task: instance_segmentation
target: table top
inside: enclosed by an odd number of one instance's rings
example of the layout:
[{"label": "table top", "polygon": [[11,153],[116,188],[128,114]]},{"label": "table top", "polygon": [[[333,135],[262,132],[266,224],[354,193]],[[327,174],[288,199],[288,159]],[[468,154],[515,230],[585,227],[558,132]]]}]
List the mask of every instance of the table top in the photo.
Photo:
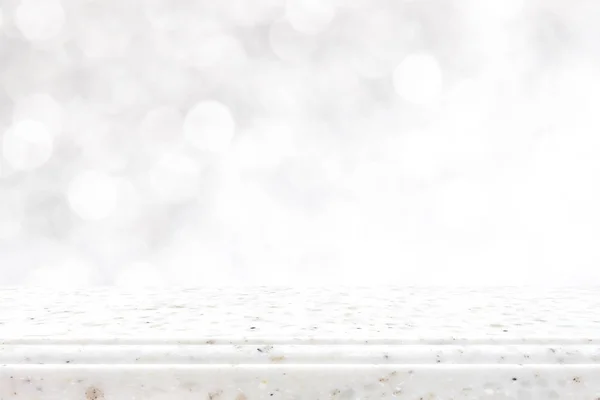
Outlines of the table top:
[{"label": "table top", "polygon": [[208,398],[267,399],[274,398],[392,398],[401,393],[411,398],[593,398],[599,393],[596,381],[600,364],[600,343],[599,290],[590,289],[532,289],[516,288],[472,289],[420,288],[328,288],[324,289],[252,288],[168,290],[127,293],[103,288],[67,292],[26,289],[0,289],[0,389],[5,398],[21,394],[38,399],[42,391],[47,398],[80,399],[127,398],[187,399]]},{"label": "table top", "polygon": [[580,344],[600,342],[600,289],[487,288],[483,289],[411,288],[395,287],[375,288],[295,288],[245,287],[139,291],[127,292],[96,288],[76,291],[62,291],[27,289],[0,289],[0,340],[4,343],[66,342],[113,343],[237,343],[294,344],[298,343],[369,344],[458,344],[515,343],[546,344],[555,342]]}]

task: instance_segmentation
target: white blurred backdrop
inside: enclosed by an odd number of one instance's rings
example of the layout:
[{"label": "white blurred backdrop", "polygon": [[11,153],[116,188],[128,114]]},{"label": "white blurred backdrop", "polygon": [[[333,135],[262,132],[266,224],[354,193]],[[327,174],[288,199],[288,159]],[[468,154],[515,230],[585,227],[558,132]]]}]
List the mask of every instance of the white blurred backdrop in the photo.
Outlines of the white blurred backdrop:
[{"label": "white blurred backdrop", "polygon": [[593,0],[251,0],[0,0],[0,285],[34,284],[66,287],[92,285],[148,286],[246,284],[539,284],[562,285],[600,283],[600,14],[600,2]]}]

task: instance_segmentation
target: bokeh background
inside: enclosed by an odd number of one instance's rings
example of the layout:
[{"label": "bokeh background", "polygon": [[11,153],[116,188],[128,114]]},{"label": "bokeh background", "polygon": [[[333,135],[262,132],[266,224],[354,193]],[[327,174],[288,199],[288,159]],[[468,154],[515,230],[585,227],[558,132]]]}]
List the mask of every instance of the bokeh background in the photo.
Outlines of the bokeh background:
[{"label": "bokeh background", "polygon": [[114,285],[137,286],[280,284],[409,284],[466,285],[529,284],[572,285],[600,283],[600,2],[592,0],[251,0],[0,0],[0,284],[57,286]]}]

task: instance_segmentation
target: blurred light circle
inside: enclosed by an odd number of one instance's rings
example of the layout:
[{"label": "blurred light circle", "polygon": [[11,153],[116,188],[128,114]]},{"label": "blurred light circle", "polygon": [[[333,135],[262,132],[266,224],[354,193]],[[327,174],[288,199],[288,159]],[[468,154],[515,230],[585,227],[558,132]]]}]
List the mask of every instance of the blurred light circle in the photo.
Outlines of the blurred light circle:
[{"label": "blurred light circle", "polygon": [[233,153],[235,157],[235,163],[241,167],[253,169],[270,168],[277,166],[281,161],[295,153],[295,132],[285,121],[281,121],[274,119],[257,119],[251,128],[246,130],[239,138],[234,145]]},{"label": "blurred light circle", "polygon": [[182,114],[177,108],[170,106],[158,106],[148,111],[140,122],[139,131],[143,136],[142,140],[150,140],[162,142],[178,140],[181,134],[183,122],[183,118]]},{"label": "blurred light circle", "polygon": [[286,18],[294,29],[302,33],[309,34],[316,34],[326,29],[335,16],[335,9],[329,0],[288,0],[286,4]]},{"label": "blurred light circle", "polygon": [[507,0],[500,2],[489,3],[489,6],[485,5],[481,2],[476,0],[469,0],[460,4],[464,9],[465,14],[472,17],[489,23],[493,23],[498,20],[509,20],[523,15],[526,3],[524,0]]},{"label": "blurred light circle", "polygon": [[45,125],[40,122],[31,120],[23,120],[15,123],[4,135],[2,152],[7,163],[16,170],[32,170],[39,167],[47,162],[51,157],[53,150],[53,137]]},{"label": "blurred light circle", "polygon": [[307,60],[317,47],[315,37],[298,32],[287,20],[279,20],[272,24],[269,31],[269,43],[273,53],[283,61],[292,62],[299,62]]},{"label": "blurred light circle", "polygon": [[225,10],[229,18],[234,24],[244,26],[253,27],[261,23],[265,23],[274,17],[285,2],[285,0],[257,0],[250,2],[246,0],[229,0],[227,10]]},{"label": "blurred light circle", "polygon": [[218,66],[234,60],[239,61],[245,58],[243,47],[235,36],[221,34],[217,34],[204,38],[199,41],[193,41],[188,49],[181,49],[191,58],[190,63],[194,66],[200,68],[206,68]]},{"label": "blurred light circle", "polygon": [[192,159],[184,154],[172,153],[167,153],[162,156],[149,172],[150,186],[158,198],[163,201],[172,202],[182,201],[194,196],[197,188],[201,170],[197,163]]},{"label": "blurred light circle", "polygon": [[116,206],[117,200],[117,191],[115,179],[102,172],[93,170],[82,171],[72,179],[68,187],[67,196],[70,207],[78,216],[85,220],[100,220],[106,218],[111,215]]},{"label": "blurred light circle", "polygon": [[394,67],[390,61],[383,59],[378,54],[372,54],[363,51],[358,54],[351,57],[351,62],[353,67],[361,77],[370,79],[379,78],[388,75]]},{"label": "blurred light circle", "polygon": [[436,58],[432,55],[425,53],[413,53],[404,58],[404,59],[393,72],[393,84],[396,91],[404,100],[417,105],[431,105],[438,101],[442,92],[442,75],[440,66]]},{"label": "blurred light circle", "polygon": [[98,7],[96,12],[82,13],[78,19],[74,21],[75,25],[73,34],[75,43],[87,57],[92,59],[101,58],[112,59],[126,56],[132,40],[132,35],[136,28],[135,23],[130,19],[131,24],[127,24],[119,23],[119,21],[127,21],[128,19],[122,20],[115,18],[109,8]]},{"label": "blurred light circle", "polygon": [[214,37],[205,38],[197,43],[195,43],[192,63],[196,66],[201,68],[215,65],[219,63],[224,55],[225,47],[229,40],[236,40],[229,37],[217,36],[212,36]]},{"label": "blurred light circle", "polygon": [[113,219],[116,226],[126,226],[131,224],[141,216],[144,209],[144,204],[137,188],[135,187],[129,179],[119,177],[115,179],[117,196],[115,210],[113,214]]},{"label": "blurred light circle", "polygon": [[222,103],[210,100],[198,103],[190,109],[185,118],[183,127],[186,140],[193,146],[201,150],[216,152],[223,152],[228,148],[234,136],[235,130],[235,122],[229,109]]},{"label": "blurred light circle", "polygon": [[13,114],[13,121],[17,122],[28,119],[38,121],[44,124],[50,132],[55,135],[60,133],[63,128],[64,113],[63,108],[53,97],[45,93],[36,93],[17,100]]},{"label": "blurred light circle", "polygon": [[15,10],[15,24],[19,30],[28,41],[43,41],[51,39],[55,37],[60,33],[65,22],[65,14],[62,6],[59,0],[22,0]]}]

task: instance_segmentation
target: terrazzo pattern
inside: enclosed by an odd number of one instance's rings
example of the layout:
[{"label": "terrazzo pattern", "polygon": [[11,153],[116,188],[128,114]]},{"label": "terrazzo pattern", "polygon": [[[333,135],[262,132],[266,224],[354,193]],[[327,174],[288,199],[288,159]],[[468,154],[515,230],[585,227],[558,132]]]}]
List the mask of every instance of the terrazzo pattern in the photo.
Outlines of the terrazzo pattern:
[{"label": "terrazzo pattern", "polygon": [[491,399],[514,400],[597,400],[600,396],[600,321],[593,318],[600,301],[599,289],[522,289],[508,288],[484,290],[425,288],[335,289],[246,288],[242,289],[198,289],[126,293],[98,290],[65,293],[30,289],[0,291],[0,399],[118,400],[135,398],[168,400],[250,400],[273,399],[300,400],[379,400],[388,399],[427,400]]},{"label": "terrazzo pattern", "polygon": [[136,366],[125,367],[105,365],[80,367],[76,366],[60,367],[54,366],[32,367],[9,366],[0,368],[0,397],[7,399],[22,399],[106,400],[135,398],[168,400],[256,400],[275,399],[298,400],[372,400],[395,399],[418,400],[540,400],[545,399],[596,400],[600,394],[600,386],[597,377],[600,372],[598,366],[568,368],[564,367],[533,366],[529,367],[481,365],[473,366],[326,366],[320,365],[287,367],[227,366]]},{"label": "terrazzo pattern", "polygon": [[375,288],[296,288],[249,287],[241,289],[196,289],[139,291],[133,292],[99,289],[64,291],[29,289],[0,289],[0,338],[17,338],[27,340],[48,337],[59,339],[96,337],[102,340],[174,339],[191,340],[227,340],[242,344],[246,339],[258,343],[271,340],[275,342],[306,341],[361,343],[411,342],[456,343],[467,339],[469,343],[506,342],[533,342],[547,340],[565,342],[600,340],[600,317],[592,312],[600,308],[600,296],[595,288],[584,289],[488,288],[484,290],[463,289],[390,287],[383,290]]}]

